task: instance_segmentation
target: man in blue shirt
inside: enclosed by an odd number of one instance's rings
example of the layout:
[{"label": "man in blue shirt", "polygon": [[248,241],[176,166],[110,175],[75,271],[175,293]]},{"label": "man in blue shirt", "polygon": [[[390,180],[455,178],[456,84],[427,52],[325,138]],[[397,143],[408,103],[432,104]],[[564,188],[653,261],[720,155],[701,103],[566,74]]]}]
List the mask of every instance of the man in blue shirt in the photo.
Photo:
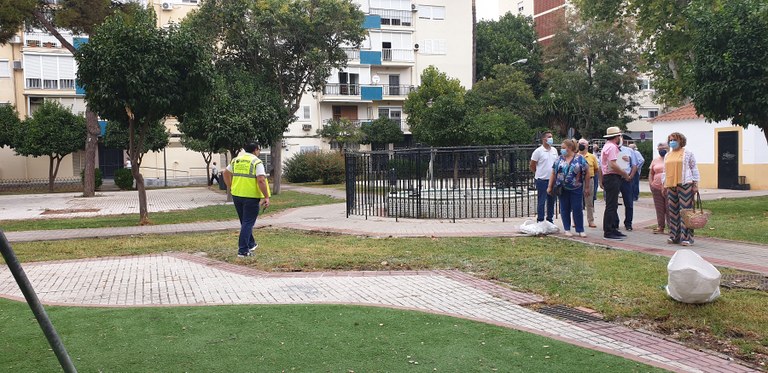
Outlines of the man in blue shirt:
[{"label": "man in blue shirt", "polygon": [[634,154],[634,162],[637,166],[637,171],[634,176],[633,181],[633,200],[638,202],[640,192],[639,187],[640,177],[642,170],[643,165],[645,160],[641,153],[637,150],[637,146],[634,144],[630,144],[629,147],[633,150]]},{"label": "man in blue shirt", "polygon": [[629,175],[629,179],[627,180],[622,179],[620,190],[625,211],[625,215],[624,226],[627,231],[633,231],[632,221],[633,223],[633,205],[634,201],[633,194],[633,181],[635,176],[638,171],[637,164],[637,160],[632,149],[625,145],[619,146],[619,157],[617,160],[617,164]]}]

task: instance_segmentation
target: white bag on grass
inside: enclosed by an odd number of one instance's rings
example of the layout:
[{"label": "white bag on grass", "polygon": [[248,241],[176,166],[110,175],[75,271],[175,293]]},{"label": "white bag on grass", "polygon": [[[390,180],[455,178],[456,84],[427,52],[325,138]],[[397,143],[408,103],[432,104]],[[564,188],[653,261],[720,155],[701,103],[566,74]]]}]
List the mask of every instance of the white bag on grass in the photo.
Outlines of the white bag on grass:
[{"label": "white bag on grass", "polygon": [[559,229],[556,225],[546,220],[541,222],[535,223],[531,220],[527,220],[519,227],[519,231],[522,233],[533,236],[546,235],[551,234],[558,233]]},{"label": "white bag on grass", "polygon": [[677,251],[672,257],[668,264],[668,284],[666,287],[667,294],[675,300],[685,303],[706,303],[711,302],[720,296],[720,284],[721,274],[715,267],[693,251],[686,249],[682,249]]}]

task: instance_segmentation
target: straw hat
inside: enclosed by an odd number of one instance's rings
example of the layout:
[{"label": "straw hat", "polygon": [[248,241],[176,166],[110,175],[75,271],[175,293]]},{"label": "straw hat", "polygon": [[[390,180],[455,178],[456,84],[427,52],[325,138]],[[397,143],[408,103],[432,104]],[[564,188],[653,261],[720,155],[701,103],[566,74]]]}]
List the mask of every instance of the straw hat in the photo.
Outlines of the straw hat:
[{"label": "straw hat", "polygon": [[605,134],[604,138],[610,138],[621,135],[622,133],[619,127],[608,127],[606,131],[606,136]]}]

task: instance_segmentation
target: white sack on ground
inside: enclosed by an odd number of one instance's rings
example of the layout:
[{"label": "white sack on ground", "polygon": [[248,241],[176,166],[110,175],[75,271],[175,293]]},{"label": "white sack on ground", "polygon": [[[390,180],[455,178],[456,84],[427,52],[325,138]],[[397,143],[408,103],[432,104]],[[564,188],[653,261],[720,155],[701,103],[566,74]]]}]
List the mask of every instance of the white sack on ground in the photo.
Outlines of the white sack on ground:
[{"label": "white sack on ground", "polygon": [[543,235],[554,234],[559,232],[559,228],[554,224],[546,220],[541,222],[535,223],[531,220],[527,220],[519,227],[519,231],[527,235],[536,236]]},{"label": "white sack on ground", "polygon": [[706,303],[711,302],[720,296],[720,284],[721,274],[715,267],[692,250],[683,249],[676,252],[668,263],[668,285],[666,286],[667,294],[675,300],[685,303]]}]

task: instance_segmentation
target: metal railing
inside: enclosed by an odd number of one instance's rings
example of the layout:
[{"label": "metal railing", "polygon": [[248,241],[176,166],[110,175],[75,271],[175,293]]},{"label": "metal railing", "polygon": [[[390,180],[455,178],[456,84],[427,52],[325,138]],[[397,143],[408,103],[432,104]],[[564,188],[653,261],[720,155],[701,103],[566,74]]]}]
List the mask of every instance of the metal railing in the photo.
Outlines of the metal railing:
[{"label": "metal railing", "polygon": [[331,83],[325,85],[323,89],[323,95],[340,95],[344,96],[349,95],[360,95],[360,86],[357,84],[351,84],[341,83],[343,84],[335,83]]},{"label": "metal railing", "polygon": [[369,13],[373,15],[379,15],[381,18],[381,24],[389,26],[404,26],[408,27],[412,26],[412,15],[413,13],[409,10],[400,10],[377,8],[370,8]]},{"label": "metal railing", "polygon": [[346,177],[347,216],[353,215],[401,218],[434,219],[498,218],[525,217],[536,213],[536,192],[533,175],[529,169],[530,155],[536,146],[505,146],[405,149],[390,151],[348,152],[345,157]]},{"label": "metal railing", "polygon": [[[369,123],[375,120],[376,119],[346,119],[358,127],[360,127],[362,124]],[[390,119],[390,121],[399,125],[402,130],[406,122],[402,120],[396,119]],[[326,119],[322,121],[322,125],[325,126],[331,121],[334,119]]]},{"label": "metal railing", "polygon": [[411,49],[396,49],[382,48],[382,60],[392,62],[415,62],[414,51]]},{"label": "metal railing", "polygon": [[394,96],[406,96],[410,93],[416,90],[416,87],[411,85],[383,85],[383,95]]},{"label": "metal railing", "polygon": [[344,49],[345,52],[348,60],[359,60],[360,58],[360,50],[358,49]]}]

